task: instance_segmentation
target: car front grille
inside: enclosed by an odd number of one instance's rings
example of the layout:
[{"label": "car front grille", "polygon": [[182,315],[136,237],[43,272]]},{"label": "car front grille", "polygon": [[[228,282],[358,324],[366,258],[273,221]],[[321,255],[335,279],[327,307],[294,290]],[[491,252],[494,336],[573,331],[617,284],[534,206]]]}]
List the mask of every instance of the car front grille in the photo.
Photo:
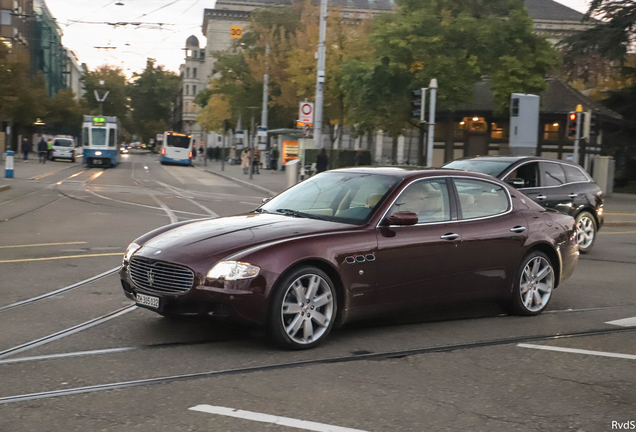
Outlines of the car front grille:
[{"label": "car front grille", "polygon": [[139,257],[132,257],[129,267],[129,270],[132,281],[135,288],[147,292],[151,292],[161,294],[177,294],[184,293],[191,289],[194,283],[194,273],[188,267],[161,261],[151,260]]}]

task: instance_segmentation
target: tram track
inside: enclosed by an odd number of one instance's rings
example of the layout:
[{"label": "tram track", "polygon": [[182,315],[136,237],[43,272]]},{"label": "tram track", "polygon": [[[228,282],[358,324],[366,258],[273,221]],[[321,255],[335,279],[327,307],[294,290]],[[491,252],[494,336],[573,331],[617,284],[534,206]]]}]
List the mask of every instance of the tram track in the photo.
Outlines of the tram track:
[{"label": "tram track", "polygon": [[491,340],[417,348],[413,349],[378,352],[358,351],[348,355],[327,357],[316,359],[277,363],[266,365],[199,372],[109,383],[62,389],[0,397],[0,404],[5,404],[80,394],[92,393],[101,391],[196,380],[234,375],[249,374],[314,366],[342,364],[365,361],[383,361],[403,358],[418,355],[441,353],[509,345],[514,345],[522,343],[607,335],[634,332],[636,328],[618,328],[616,329],[594,329],[586,331],[556,334],[527,336],[523,336]]}]

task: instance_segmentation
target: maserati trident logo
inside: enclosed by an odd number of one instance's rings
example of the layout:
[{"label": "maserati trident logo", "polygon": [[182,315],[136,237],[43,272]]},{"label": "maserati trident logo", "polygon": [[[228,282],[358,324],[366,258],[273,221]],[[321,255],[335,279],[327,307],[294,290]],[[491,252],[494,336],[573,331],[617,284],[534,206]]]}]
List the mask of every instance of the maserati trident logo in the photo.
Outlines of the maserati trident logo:
[{"label": "maserati trident logo", "polygon": [[147,278],[149,286],[153,287],[154,279],[153,269],[149,269],[147,273]]}]

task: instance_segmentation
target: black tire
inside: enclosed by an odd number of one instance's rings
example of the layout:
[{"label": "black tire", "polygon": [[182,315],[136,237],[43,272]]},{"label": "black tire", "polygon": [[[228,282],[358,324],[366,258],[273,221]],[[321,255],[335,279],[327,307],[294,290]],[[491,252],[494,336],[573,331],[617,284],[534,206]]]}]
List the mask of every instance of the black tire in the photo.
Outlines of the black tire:
[{"label": "black tire", "polygon": [[71,159],[71,163],[75,163],[75,157],[72,157]]},{"label": "black tire", "polygon": [[[331,331],[336,320],[337,312],[337,297],[333,282],[325,272],[314,266],[302,266],[293,270],[280,281],[274,289],[270,305],[268,328],[269,335],[273,342],[284,348],[294,350],[310,349],[323,342]],[[306,296],[311,285],[314,295],[308,301]],[[293,311],[283,304],[292,305],[298,310]],[[302,298],[298,299],[299,292]],[[303,336],[298,335],[302,332]],[[311,335],[305,338],[307,334]]]},{"label": "black tire", "polygon": [[[523,259],[519,267],[513,289],[512,297],[510,301],[510,312],[517,315],[531,316],[540,314],[547,306],[552,295],[555,285],[555,275],[553,265],[549,257],[541,251],[532,251]],[[538,262],[538,267],[535,275],[534,266]],[[548,266],[549,270],[543,270]]]},{"label": "black tire", "polygon": [[51,159],[51,161],[55,161],[55,157],[51,157],[50,161]]},{"label": "black tire", "polygon": [[583,211],[576,216],[576,223],[579,230],[578,242],[579,248],[579,252],[583,254],[589,253],[593,247],[596,239],[597,229],[597,224],[593,215],[587,211]]}]

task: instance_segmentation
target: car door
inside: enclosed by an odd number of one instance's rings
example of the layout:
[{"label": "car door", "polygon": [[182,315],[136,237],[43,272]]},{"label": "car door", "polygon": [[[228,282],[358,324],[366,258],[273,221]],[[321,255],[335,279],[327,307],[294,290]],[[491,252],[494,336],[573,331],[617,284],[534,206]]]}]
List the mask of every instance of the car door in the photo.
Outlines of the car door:
[{"label": "car door", "polygon": [[419,179],[406,187],[392,205],[386,216],[402,210],[417,213],[419,218],[417,224],[410,226],[399,226],[381,225],[377,228],[378,249],[377,258],[377,288],[376,301],[380,309],[387,310],[409,306],[434,303],[451,295],[455,284],[455,276],[459,264],[457,258],[457,246],[461,239],[456,221],[454,202],[451,198],[448,179]]},{"label": "car door", "polygon": [[574,217],[582,208],[591,208],[597,211],[600,200],[596,196],[599,190],[598,186],[590,180],[586,173],[580,167],[567,164],[563,164],[562,167],[565,172],[567,184],[565,189],[568,196],[572,201],[572,210],[570,214]]},{"label": "car door", "polygon": [[570,196],[569,190],[571,186],[567,185],[565,173],[560,163],[556,162],[548,162],[540,161],[542,196],[546,197],[540,202],[544,207],[553,209],[568,214],[572,212],[573,205],[572,202],[574,196]]},{"label": "car door", "polygon": [[541,186],[541,173],[538,161],[530,161],[522,164],[516,167],[501,179],[504,181],[515,179],[522,179],[524,183],[523,187],[519,188],[520,191],[534,201],[542,205],[545,198],[544,192]]},{"label": "car door", "polygon": [[514,210],[509,192],[503,185],[483,179],[455,177],[453,181],[459,201],[459,226],[461,233],[461,241],[457,250],[457,260],[463,264],[463,270],[458,280],[457,297],[463,300],[504,295],[509,292],[521,259],[522,248],[528,236],[527,221],[524,215]]}]

